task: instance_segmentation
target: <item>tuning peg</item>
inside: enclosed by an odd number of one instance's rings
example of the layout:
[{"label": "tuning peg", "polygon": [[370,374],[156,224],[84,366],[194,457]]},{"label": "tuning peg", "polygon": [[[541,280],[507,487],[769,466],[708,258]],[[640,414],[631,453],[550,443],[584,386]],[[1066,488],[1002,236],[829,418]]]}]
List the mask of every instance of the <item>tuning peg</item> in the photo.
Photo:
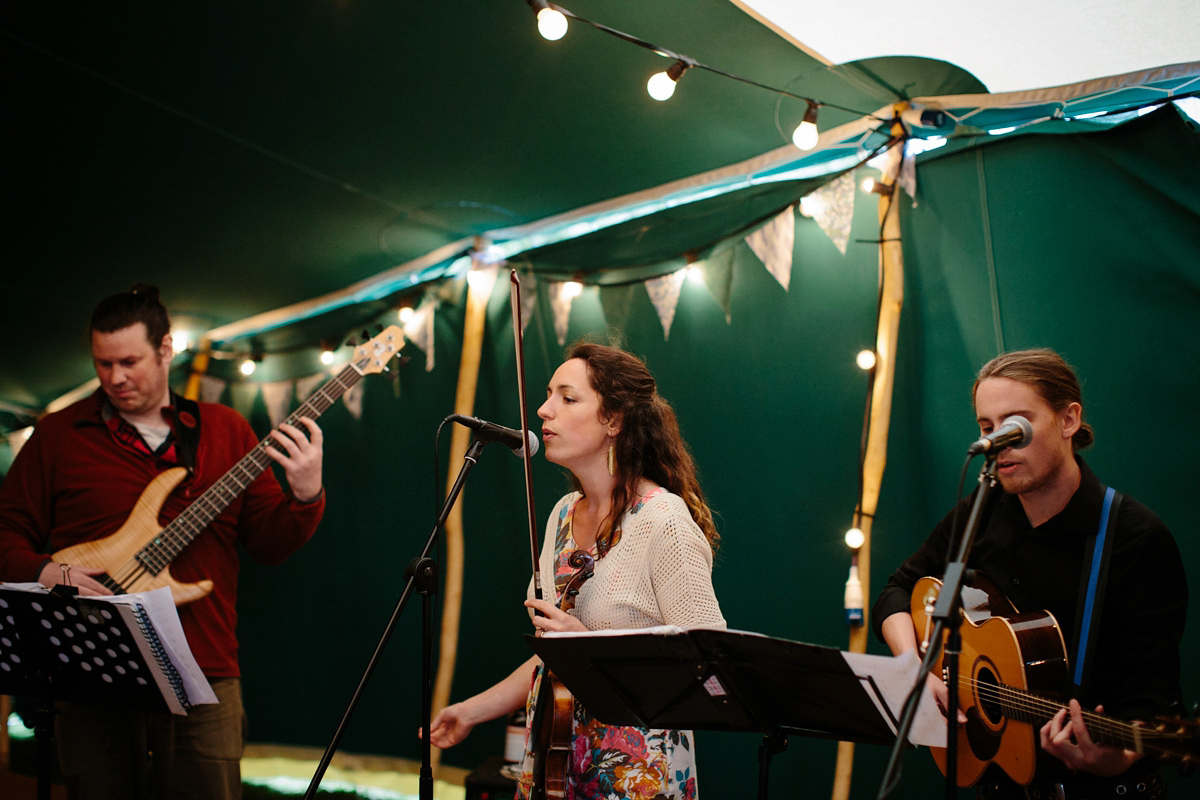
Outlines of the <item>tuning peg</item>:
[{"label": "tuning peg", "polygon": [[365,340],[369,340],[371,337],[369,330],[363,329],[361,333],[361,337]]}]

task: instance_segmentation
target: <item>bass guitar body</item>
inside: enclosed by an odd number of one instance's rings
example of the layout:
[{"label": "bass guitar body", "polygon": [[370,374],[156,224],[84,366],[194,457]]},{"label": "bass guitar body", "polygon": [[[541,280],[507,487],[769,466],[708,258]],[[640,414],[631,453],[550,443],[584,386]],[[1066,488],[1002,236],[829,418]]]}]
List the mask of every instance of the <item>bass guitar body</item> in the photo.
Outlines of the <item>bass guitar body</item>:
[{"label": "bass guitar body", "polygon": [[[1047,719],[1039,701],[1030,706],[1028,698],[1053,698],[1067,685],[1068,673],[1066,650],[1061,630],[1052,614],[1043,611],[1020,613],[994,585],[980,574],[972,586],[963,589],[962,651],[959,664],[958,702],[968,721],[957,729],[956,786],[970,786],[979,781],[988,765],[995,764],[1017,783],[1025,786],[1033,780],[1039,748],[1039,728]],[[942,585],[939,579],[926,577],[917,582],[912,595],[911,612],[923,652],[928,647],[933,625],[930,617]],[[931,748],[934,759],[944,775],[947,770],[946,750],[942,748]],[[943,674],[943,659],[939,657],[934,670]]]},{"label": "bass guitar body", "polygon": [[106,574],[97,579],[119,593],[147,592],[164,586],[170,588],[175,605],[180,605],[200,599],[212,592],[212,580],[204,580],[194,583],[180,583],[171,576],[168,562],[157,564],[152,562],[153,545],[163,530],[158,524],[159,513],[168,496],[187,475],[187,468],[177,467],[162,472],[146,486],[127,520],[118,531],[102,539],[78,544],[56,552],[51,557],[55,562],[104,569]]}]

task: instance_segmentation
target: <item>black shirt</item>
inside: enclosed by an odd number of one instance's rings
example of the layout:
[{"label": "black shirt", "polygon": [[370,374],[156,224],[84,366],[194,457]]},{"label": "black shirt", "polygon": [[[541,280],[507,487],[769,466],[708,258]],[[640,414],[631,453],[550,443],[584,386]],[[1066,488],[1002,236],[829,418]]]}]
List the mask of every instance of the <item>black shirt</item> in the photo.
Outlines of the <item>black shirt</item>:
[{"label": "black shirt", "polygon": [[[1098,619],[1090,683],[1080,700],[1086,710],[1102,704],[1107,715],[1125,719],[1152,720],[1156,714],[1165,714],[1181,699],[1179,645],[1184,631],[1188,594],[1181,557],[1171,532],[1150,510],[1129,496],[1124,496],[1112,535],[1109,577]],[[968,560],[968,566],[983,571],[1021,612],[1048,610],[1059,623],[1067,649],[1074,643],[1078,602],[1087,582],[1082,581],[1087,536],[1098,531],[1104,488],[1083,461],[1077,458],[1082,474],[1080,486],[1062,511],[1035,529],[1031,526],[1018,497],[998,490]],[[953,513],[939,523],[920,550],[903,563],[884,587],[873,609],[873,628],[882,640],[882,621],[892,614],[909,610],[912,587],[925,575],[942,577],[949,545]],[[965,525],[973,497],[960,502],[959,525]],[[1074,652],[1067,655],[1074,669]]]}]

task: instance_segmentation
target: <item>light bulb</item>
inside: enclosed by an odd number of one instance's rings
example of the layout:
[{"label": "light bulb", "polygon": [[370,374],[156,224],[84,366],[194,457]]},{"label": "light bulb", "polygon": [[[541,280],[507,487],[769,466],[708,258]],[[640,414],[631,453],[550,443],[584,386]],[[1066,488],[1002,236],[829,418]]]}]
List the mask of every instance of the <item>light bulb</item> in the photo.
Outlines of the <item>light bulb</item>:
[{"label": "light bulb", "polygon": [[812,150],[816,145],[818,141],[819,133],[815,124],[807,121],[802,123],[794,130],[792,138],[793,144],[798,148],[805,151]]},{"label": "light bulb", "polygon": [[658,101],[665,101],[671,98],[675,91],[677,83],[666,71],[653,74],[647,82],[647,91],[652,98]]},{"label": "light bulb", "polygon": [[489,276],[483,270],[470,270],[467,274],[467,281],[470,288],[476,291],[480,291],[487,285]]},{"label": "light bulb", "polygon": [[861,548],[865,542],[865,535],[861,529],[856,527],[848,530],[845,534],[844,539],[847,546],[853,550],[857,550]]},{"label": "light bulb", "polygon": [[332,364],[334,357],[334,352],[331,350],[324,350],[321,352],[320,359],[321,363],[327,365]]},{"label": "light bulb", "polygon": [[182,353],[190,348],[191,344],[188,334],[182,330],[176,330],[171,332],[173,353],[178,354]]},{"label": "light bulb", "polygon": [[705,285],[705,278],[703,270],[700,267],[692,265],[687,268],[686,276],[688,280],[694,284],[701,285]]},{"label": "light bulb", "polygon": [[819,195],[811,194],[801,198],[800,205],[800,212],[804,217],[812,218],[823,213],[824,209],[824,201]]},{"label": "light bulb", "polygon": [[569,281],[562,284],[561,294],[564,299],[574,298],[580,296],[583,288],[581,283],[574,281]]},{"label": "light bulb", "polygon": [[240,366],[240,372],[246,376],[253,374],[256,368],[255,360],[247,358],[242,363]]},{"label": "light bulb", "polygon": [[863,178],[860,184],[861,190],[865,193],[872,193],[875,189],[875,180],[870,176]]},{"label": "light bulb", "polygon": [[415,313],[413,308],[407,306],[400,309],[399,308],[398,317],[402,324],[407,325],[412,319]]},{"label": "light bulb", "polygon": [[567,33],[568,23],[566,18],[560,11],[550,8],[542,8],[537,15],[537,24],[540,35],[547,40],[554,41],[561,39]]},{"label": "light bulb", "polygon": [[859,352],[856,357],[856,363],[862,370],[872,370],[876,365],[877,361],[875,352],[873,350],[865,349]]},{"label": "light bulb", "polygon": [[819,132],[816,125],[817,117],[817,105],[809,100],[803,120],[794,131],[792,137],[793,144],[798,148],[805,151],[811,150],[818,144]]}]

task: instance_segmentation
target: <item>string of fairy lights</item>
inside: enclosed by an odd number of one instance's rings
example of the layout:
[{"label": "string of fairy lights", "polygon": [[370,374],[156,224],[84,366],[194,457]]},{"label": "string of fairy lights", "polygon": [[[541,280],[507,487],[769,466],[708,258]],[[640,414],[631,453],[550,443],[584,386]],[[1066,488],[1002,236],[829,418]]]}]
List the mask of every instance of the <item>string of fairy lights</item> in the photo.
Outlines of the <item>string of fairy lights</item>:
[{"label": "string of fairy lights", "polygon": [[525,0],[536,15],[537,28],[541,36],[550,41],[560,40],[567,34],[571,20],[587,25],[606,34],[651,51],[672,61],[669,67],[650,76],[646,85],[647,94],[656,101],[665,102],[673,96],[682,77],[690,69],[700,69],[781,95],[805,102],[806,108],[802,120],[793,131],[791,138],[793,144],[802,151],[809,151],[817,146],[819,134],[817,124],[819,108],[824,106],[849,112],[859,116],[885,121],[870,113],[780,89],[704,64],[691,57],[648,42],[632,35],[580,16],[563,7],[544,0]]},{"label": "string of fairy lights", "polygon": [[[805,112],[801,121],[794,129],[791,138],[793,145],[804,151],[812,150],[818,144],[819,132],[817,125],[819,109],[825,106],[885,122],[872,114],[774,87],[714,67],[689,56],[649,42],[635,36],[581,16],[562,6],[543,0],[525,0],[535,15],[537,28],[541,36],[550,42],[564,38],[573,22],[582,24],[636,46],[646,49],[672,61],[667,69],[653,73],[646,83],[647,94],[656,101],[665,102],[673,96],[681,79],[688,69],[700,69],[805,103]],[[231,353],[215,350],[210,353],[217,358],[235,358],[239,364],[237,370],[244,377],[253,376],[265,353],[244,351]],[[338,345],[321,342],[319,360],[324,366],[335,363]],[[567,281],[559,288],[564,300],[582,293],[582,284],[576,281]],[[176,336],[176,354],[183,354],[192,348],[191,336],[181,331]],[[414,310],[407,306],[400,309],[401,323],[406,325]],[[688,277],[696,283],[704,280],[696,268],[690,268]]]}]

